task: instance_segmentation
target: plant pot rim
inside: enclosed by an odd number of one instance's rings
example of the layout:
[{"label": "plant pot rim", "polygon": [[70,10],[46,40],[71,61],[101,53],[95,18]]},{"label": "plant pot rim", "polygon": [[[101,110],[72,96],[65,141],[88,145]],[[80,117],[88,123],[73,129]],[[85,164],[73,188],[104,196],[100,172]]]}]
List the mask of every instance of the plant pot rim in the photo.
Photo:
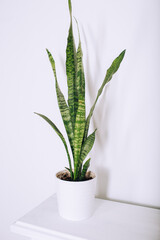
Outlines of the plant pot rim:
[{"label": "plant pot rim", "polygon": [[90,179],[78,181],[70,181],[62,179],[61,180],[58,176],[58,174],[65,173],[66,172],[67,174],[68,170],[61,170],[59,171],[55,174],[56,179],[59,181],[67,182],[68,184],[77,183],[81,184],[79,183],[84,184],[86,182],[92,181],[95,180],[96,176],[97,175],[93,172],[91,171],[87,171],[90,172],[92,178]]}]

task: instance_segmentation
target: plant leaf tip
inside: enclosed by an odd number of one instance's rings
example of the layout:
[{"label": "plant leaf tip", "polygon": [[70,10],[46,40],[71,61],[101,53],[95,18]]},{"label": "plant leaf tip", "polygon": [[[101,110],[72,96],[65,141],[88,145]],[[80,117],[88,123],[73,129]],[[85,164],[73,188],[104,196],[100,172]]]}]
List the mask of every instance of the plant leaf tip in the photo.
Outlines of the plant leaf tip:
[{"label": "plant leaf tip", "polygon": [[50,53],[48,49],[46,47],[46,52],[49,54]]},{"label": "plant leaf tip", "polygon": [[34,113],[34,114],[39,115],[39,113],[35,112]]},{"label": "plant leaf tip", "polygon": [[126,51],[126,49],[125,49],[120,53],[119,58],[120,56],[122,60],[123,59],[125,55]]},{"label": "plant leaf tip", "polygon": [[72,9],[71,0],[68,0],[68,3],[70,14],[72,13]]},{"label": "plant leaf tip", "polygon": [[126,52],[126,49],[124,49],[122,53],[123,53],[124,56]]}]

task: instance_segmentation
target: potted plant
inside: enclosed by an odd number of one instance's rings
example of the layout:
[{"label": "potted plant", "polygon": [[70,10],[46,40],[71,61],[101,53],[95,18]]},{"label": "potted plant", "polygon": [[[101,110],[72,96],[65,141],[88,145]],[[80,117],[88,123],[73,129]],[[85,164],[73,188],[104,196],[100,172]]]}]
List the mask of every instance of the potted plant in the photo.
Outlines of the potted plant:
[{"label": "potted plant", "polygon": [[[93,211],[93,206],[95,190],[95,180],[96,178],[94,173],[88,170],[91,159],[86,160],[87,155],[92,149],[95,139],[96,128],[89,136],[88,132],[91,118],[97,102],[105,86],[111,79],[113,75],[118,69],[125,55],[125,50],[121,52],[119,56],[114,60],[107,71],[103,82],[98,91],[95,101],[86,119],[85,90],[85,79],[82,58],[82,51],[80,37],[79,33],[79,43],[78,48],[76,51],[74,40],[72,25],[72,9],[71,0],[68,0],[69,11],[70,15],[70,23],[69,32],[67,40],[66,57],[66,70],[68,90],[68,101],[67,103],[61,90],[57,79],[55,62],[50,52],[47,49],[47,53],[53,70],[55,81],[55,85],[58,103],[59,108],[65,128],[67,134],[71,152],[69,150],[67,143],[63,135],[54,123],[49,118],[42,114],[36,113],[38,115],[48,122],[58,135],[64,144],[68,160],[69,165],[65,170],[61,171],[56,174],[57,184],[57,196],[60,215],[65,218],[72,220],[81,220],[90,217]],[[70,152],[73,155],[71,160]]]}]

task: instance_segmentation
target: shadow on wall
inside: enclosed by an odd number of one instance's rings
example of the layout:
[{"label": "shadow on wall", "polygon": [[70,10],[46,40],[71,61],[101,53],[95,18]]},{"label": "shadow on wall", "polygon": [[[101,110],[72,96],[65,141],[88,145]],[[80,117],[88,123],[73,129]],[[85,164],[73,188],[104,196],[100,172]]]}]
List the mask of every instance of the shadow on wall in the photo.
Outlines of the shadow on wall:
[{"label": "shadow on wall", "polygon": [[94,155],[95,157],[95,166],[97,178],[97,182],[96,197],[104,199],[107,199],[108,195],[109,179],[110,174],[109,171],[106,166],[107,165],[107,161],[105,151],[108,140],[108,130],[107,132],[108,126],[108,109],[106,101],[105,102],[106,96],[106,90],[108,89],[105,89],[103,99],[104,101],[101,101],[102,99],[100,99],[100,104],[99,106],[97,105],[96,113],[93,117],[93,120],[92,118],[94,128],[97,128],[96,139],[96,150]]},{"label": "shadow on wall", "polygon": [[[108,123],[108,114],[110,110],[109,106],[107,103],[107,87],[105,87],[102,94],[99,99],[97,103],[91,120],[93,124],[93,130],[97,128],[96,139],[96,147],[99,151],[92,150],[94,153],[94,160],[96,160],[95,166],[97,178],[96,197],[104,199],[108,198],[107,197],[107,192],[109,181],[109,172],[103,164],[107,164],[102,159],[105,152],[107,141],[108,133],[107,135]],[[104,29],[101,33],[99,37],[98,42],[94,35],[89,27],[88,32],[92,41],[93,46],[88,46],[88,40],[86,36],[85,32],[82,25],[82,35],[84,40],[85,46],[85,50],[87,54],[86,69],[86,74],[87,92],[88,97],[89,95],[89,100],[91,104],[90,107],[92,106],[96,98],[99,89],[104,79],[100,79],[99,72],[101,68],[100,64],[101,60],[101,54],[103,54],[101,50],[106,42],[99,42],[99,39],[105,39],[104,34]],[[90,51],[94,49],[95,60],[90,58]],[[104,72],[104,78],[106,73]],[[94,71],[94,75],[93,72],[91,72]]]},{"label": "shadow on wall", "polygon": [[100,167],[99,166],[96,168],[97,180],[97,184],[96,189],[97,187],[96,193],[96,197],[103,199],[106,199],[107,197],[107,192],[109,181],[109,174],[108,170],[103,167],[104,166]]}]

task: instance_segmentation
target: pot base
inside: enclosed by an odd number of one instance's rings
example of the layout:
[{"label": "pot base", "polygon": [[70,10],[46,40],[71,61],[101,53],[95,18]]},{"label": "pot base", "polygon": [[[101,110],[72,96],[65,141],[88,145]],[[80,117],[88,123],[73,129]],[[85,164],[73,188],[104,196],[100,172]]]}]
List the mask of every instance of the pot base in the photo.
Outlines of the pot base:
[{"label": "pot base", "polygon": [[57,184],[57,197],[59,212],[60,216],[66,219],[74,221],[80,221],[89,218],[93,214],[94,208],[94,203],[95,189],[96,179],[95,174],[91,172],[92,179],[84,181],[70,181],[60,180],[59,176],[66,173],[68,171],[61,171],[56,174]]}]

